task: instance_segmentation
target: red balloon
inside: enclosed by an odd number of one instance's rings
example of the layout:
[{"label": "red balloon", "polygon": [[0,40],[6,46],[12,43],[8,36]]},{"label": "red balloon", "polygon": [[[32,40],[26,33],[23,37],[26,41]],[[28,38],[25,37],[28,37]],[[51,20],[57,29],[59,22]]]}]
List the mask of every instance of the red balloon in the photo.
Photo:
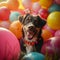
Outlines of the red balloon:
[{"label": "red balloon", "polygon": [[6,7],[0,7],[0,20],[9,20],[10,10]]},{"label": "red balloon", "polygon": [[45,19],[47,19],[47,18],[49,14],[48,10],[46,9],[41,8],[39,11],[40,16]]}]

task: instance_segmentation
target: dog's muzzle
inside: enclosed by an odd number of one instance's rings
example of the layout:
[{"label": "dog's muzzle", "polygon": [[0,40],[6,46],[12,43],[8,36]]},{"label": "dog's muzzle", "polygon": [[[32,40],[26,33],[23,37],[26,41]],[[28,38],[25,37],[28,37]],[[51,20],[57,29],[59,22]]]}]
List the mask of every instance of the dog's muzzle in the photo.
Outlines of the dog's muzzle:
[{"label": "dog's muzzle", "polygon": [[27,30],[28,34],[28,38],[29,40],[34,39],[32,38],[36,35],[37,31],[35,27],[34,26],[30,26],[29,28],[28,26],[28,32]]}]

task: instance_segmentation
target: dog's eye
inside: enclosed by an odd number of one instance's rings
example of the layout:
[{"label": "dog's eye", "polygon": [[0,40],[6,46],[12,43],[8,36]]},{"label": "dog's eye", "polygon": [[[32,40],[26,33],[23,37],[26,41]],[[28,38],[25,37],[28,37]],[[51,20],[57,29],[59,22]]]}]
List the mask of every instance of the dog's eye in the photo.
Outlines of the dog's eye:
[{"label": "dog's eye", "polygon": [[36,20],[35,19],[35,23],[38,24],[38,21]]},{"label": "dog's eye", "polygon": [[32,21],[32,19],[30,18],[26,18],[25,24],[26,24]]},{"label": "dog's eye", "polygon": [[34,20],[33,23],[36,27],[40,27],[40,23],[39,20]]},{"label": "dog's eye", "polygon": [[34,21],[34,22],[36,25],[39,24],[39,21],[35,20]]}]

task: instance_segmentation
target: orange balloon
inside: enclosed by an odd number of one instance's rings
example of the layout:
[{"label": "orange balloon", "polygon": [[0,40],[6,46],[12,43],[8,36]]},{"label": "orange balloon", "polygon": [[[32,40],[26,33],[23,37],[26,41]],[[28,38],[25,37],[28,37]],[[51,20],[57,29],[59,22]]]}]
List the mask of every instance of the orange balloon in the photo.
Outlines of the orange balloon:
[{"label": "orange balloon", "polygon": [[42,7],[44,8],[48,8],[52,5],[53,1],[54,0],[40,0],[39,2]]},{"label": "orange balloon", "polygon": [[40,0],[32,0],[32,2],[38,2]]},{"label": "orange balloon", "polygon": [[18,0],[8,0],[7,3],[7,7],[11,10],[17,10],[19,8],[19,4]]},{"label": "orange balloon", "polygon": [[47,31],[46,29],[42,31],[42,36],[44,40],[44,42],[48,41],[46,40],[54,36],[52,34],[48,29]]},{"label": "orange balloon", "polygon": [[15,21],[11,23],[10,28],[9,28],[11,32],[13,32],[18,39],[20,39],[22,36],[22,25],[19,21]]}]

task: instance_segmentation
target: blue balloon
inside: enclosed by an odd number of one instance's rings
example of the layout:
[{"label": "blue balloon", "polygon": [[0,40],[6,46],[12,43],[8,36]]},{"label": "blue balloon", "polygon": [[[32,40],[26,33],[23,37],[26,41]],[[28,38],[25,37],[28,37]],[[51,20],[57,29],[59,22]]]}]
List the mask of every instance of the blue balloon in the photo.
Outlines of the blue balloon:
[{"label": "blue balloon", "polygon": [[23,57],[23,60],[45,60],[45,56],[43,54],[36,52],[32,52],[28,54]]},{"label": "blue balloon", "polygon": [[53,4],[48,10],[50,13],[56,11],[60,11],[60,5],[56,4]]},{"label": "blue balloon", "polygon": [[18,16],[22,15],[18,12],[16,11],[13,12],[11,12],[9,19],[11,22],[15,21],[19,19]]}]

